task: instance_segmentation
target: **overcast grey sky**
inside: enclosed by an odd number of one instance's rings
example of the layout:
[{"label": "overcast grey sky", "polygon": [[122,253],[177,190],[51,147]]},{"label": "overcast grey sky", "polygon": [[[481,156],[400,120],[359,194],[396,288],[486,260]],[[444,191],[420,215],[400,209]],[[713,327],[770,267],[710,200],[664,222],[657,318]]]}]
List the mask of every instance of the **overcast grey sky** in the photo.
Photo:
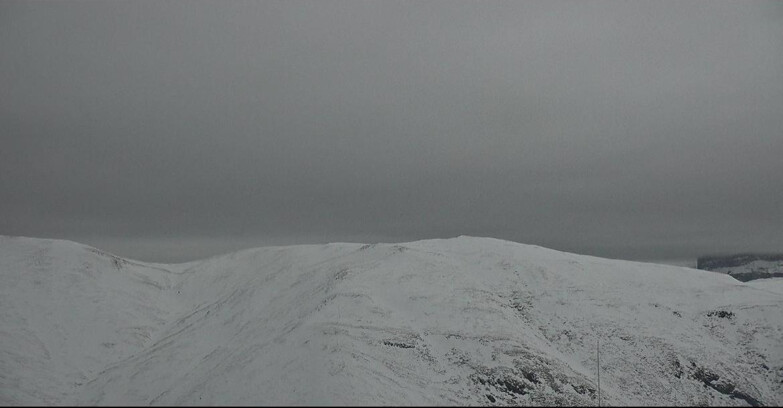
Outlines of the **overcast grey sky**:
[{"label": "overcast grey sky", "polygon": [[183,261],[253,246],[327,242],[393,242],[462,235],[489,236],[586,254],[638,260],[681,260],[724,251],[783,251],[783,3],[754,1],[417,1],[222,1],[0,2],[0,234],[73,239],[131,258],[153,261]]}]

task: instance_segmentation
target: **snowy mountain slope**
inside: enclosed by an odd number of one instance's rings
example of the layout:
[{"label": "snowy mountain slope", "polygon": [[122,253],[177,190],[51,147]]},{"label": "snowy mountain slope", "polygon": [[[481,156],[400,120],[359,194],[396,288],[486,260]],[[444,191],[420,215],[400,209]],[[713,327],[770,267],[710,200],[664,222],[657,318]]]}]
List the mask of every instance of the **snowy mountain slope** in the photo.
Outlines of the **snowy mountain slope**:
[{"label": "snowy mountain slope", "polygon": [[177,315],[178,310],[167,292],[175,275],[174,271],[151,267],[107,254],[96,249],[71,242],[0,236],[0,400],[0,404],[39,403],[57,403],[88,381],[107,364],[123,356],[142,350],[152,334]]},{"label": "snowy mountain slope", "polygon": [[775,292],[783,295],[783,278],[769,278],[767,279],[754,281],[752,282],[748,282],[748,286],[755,287],[764,290]]},{"label": "snowy mountain slope", "polygon": [[339,244],[258,248],[182,265],[151,265],[123,260],[74,243],[16,238],[0,238],[2,329],[0,347],[0,403],[176,405],[181,404],[461,404],[520,405],[555,404],[596,405],[596,340],[601,341],[601,399],[604,404],[747,405],[783,405],[783,294],[722,275],[695,269],[595,258],[487,238],[460,237],[398,244]]}]

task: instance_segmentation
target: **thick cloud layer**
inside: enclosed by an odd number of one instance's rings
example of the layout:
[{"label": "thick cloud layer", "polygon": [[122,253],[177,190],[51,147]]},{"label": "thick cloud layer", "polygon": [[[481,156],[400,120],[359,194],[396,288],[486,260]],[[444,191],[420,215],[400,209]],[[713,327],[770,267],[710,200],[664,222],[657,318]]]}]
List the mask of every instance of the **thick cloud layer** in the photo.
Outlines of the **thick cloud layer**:
[{"label": "thick cloud layer", "polygon": [[181,261],[250,246],[339,241],[401,241],[466,234],[489,236],[601,256],[651,260],[690,259],[707,252],[783,250],[783,9],[779,2],[359,2],[312,1],[308,2],[127,2],[4,2],[0,7],[0,234],[74,239],[142,260]]}]

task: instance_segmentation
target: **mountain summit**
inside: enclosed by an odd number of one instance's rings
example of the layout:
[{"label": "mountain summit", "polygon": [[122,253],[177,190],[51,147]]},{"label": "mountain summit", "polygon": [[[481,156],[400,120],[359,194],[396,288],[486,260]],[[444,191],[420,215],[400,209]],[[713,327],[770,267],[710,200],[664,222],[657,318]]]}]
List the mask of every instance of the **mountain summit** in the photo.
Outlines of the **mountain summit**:
[{"label": "mountain summit", "polygon": [[597,405],[597,344],[600,340],[600,399],[605,405],[783,405],[783,278],[742,283],[729,276],[688,268],[597,258],[488,238],[463,237],[395,244],[327,244],[252,249],[184,264],[165,265],[131,261],[74,242],[0,236],[0,404],[155,405],[339,404],[400,405]]}]

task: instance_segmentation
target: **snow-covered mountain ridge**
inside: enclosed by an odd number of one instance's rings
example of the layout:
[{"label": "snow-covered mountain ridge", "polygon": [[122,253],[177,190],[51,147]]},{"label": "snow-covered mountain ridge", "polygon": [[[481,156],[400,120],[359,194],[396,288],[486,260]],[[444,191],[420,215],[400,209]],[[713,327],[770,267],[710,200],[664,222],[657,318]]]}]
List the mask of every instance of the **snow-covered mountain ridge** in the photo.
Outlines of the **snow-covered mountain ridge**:
[{"label": "snow-covered mountain ridge", "polygon": [[775,278],[783,278],[783,254],[736,254],[738,255],[720,256],[709,256],[699,257],[697,261],[697,268],[727,274],[741,281],[745,282],[756,279]]},{"label": "snow-covered mountain ridge", "polygon": [[127,260],[74,242],[0,236],[0,404],[157,405],[337,404],[514,405],[596,405],[596,341],[601,341],[601,401],[607,405],[783,405],[783,286],[779,278],[743,283],[725,275],[688,268],[589,257],[488,238],[463,237],[398,244],[338,244],[256,248],[186,264],[162,265]]}]

